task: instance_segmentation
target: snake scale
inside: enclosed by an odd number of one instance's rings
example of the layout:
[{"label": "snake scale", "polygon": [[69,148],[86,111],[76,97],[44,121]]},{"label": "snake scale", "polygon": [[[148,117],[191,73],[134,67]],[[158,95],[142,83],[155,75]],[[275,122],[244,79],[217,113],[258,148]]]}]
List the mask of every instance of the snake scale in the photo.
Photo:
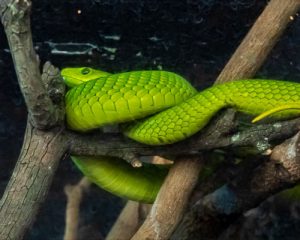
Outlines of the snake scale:
[{"label": "snake scale", "polygon": [[[175,143],[191,136],[202,129],[218,111],[224,108],[232,107],[241,112],[255,116],[260,115],[255,121],[270,115],[274,118],[279,119],[294,117],[300,114],[300,110],[297,106],[300,101],[300,84],[286,81],[257,79],[240,80],[213,86],[198,93],[183,77],[171,72],[161,71],[136,71],[113,74],[89,68],[65,68],[60,72],[70,89],[65,96],[67,125],[72,130],[84,132],[99,128],[108,124],[124,123],[124,134],[130,138],[139,142],[150,145],[162,145]],[[73,156],[72,159],[79,168],[90,180],[106,190],[125,198],[149,203],[153,202],[167,172],[167,169],[159,169],[155,166],[147,165],[141,168],[135,169],[122,160],[103,157],[91,157]]]}]

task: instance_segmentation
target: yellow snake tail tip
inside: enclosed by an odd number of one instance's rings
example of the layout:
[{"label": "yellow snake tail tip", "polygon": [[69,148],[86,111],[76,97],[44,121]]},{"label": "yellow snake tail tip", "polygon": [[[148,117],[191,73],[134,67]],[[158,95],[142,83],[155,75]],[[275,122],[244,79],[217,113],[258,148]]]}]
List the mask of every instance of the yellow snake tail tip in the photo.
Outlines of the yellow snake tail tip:
[{"label": "yellow snake tail tip", "polygon": [[262,120],[263,119],[275,113],[280,112],[286,110],[296,109],[300,109],[300,103],[294,103],[296,104],[292,104],[282,105],[278,107],[273,108],[260,114],[251,121],[253,123],[255,123]]}]

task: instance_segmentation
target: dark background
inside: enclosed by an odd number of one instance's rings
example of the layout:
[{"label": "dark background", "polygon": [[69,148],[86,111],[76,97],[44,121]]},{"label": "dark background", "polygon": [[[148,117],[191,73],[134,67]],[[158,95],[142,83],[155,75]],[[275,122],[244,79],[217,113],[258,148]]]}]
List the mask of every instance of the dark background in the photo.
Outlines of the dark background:
[{"label": "dark background", "polygon": [[[42,63],[49,60],[59,68],[70,66],[90,66],[113,72],[143,69],[163,69],[176,72],[186,77],[199,89],[210,86],[267,3],[265,0],[232,0],[228,1],[206,0],[188,0],[184,1],[166,0],[137,0],[133,1],[119,0],[59,0],[53,1],[41,0],[33,2],[32,13],[32,28],[34,45]],[[2,194],[15,164],[21,147],[26,121],[26,109],[21,96],[4,32],[1,25],[0,33],[0,190]],[[62,239],[63,234],[66,200],[63,190],[65,184],[77,182],[82,176],[67,158],[61,162],[48,196],[33,227],[25,238],[32,240],[42,239],[46,240]],[[289,204],[277,204],[272,201],[264,204],[241,230],[250,239],[297,239],[300,224],[297,215],[291,213]],[[300,81],[300,20],[297,15],[281,39],[274,48],[267,61],[257,74],[257,77]],[[125,202],[97,188],[93,187],[84,200],[81,211],[81,235],[88,234],[84,239],[99,239],[106,234]]]}]

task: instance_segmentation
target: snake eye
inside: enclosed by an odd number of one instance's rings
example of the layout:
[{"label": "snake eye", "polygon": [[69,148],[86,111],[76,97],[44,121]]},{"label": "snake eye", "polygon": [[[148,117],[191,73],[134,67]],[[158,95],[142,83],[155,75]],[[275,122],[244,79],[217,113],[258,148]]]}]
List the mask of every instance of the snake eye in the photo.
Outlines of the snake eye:
[{"label": "snake eye", "polygon": [[90,73],[90,68],[83,68],[81,71],[81,73],[82,75],[86,75]]}]

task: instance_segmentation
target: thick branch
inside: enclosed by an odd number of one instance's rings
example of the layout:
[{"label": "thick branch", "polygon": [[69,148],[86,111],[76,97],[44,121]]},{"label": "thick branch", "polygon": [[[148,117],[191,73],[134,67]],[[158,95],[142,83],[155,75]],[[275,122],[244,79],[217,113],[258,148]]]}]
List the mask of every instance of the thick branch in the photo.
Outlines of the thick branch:
[{"label": "thick branch", "polygon": [[16,72],[20,87],[25,100],[31,121],[34,126],[40,129],[44,129],[56,125],[59,120],[60,113],[55,111],[56,109],[49,96],[41,79],[41,75],[39,69],[39,60],[33,48],[32,38],[30,26],[30,15],[31,1],[27,0],[7,0],[1,1],[0,10],[0,15],[8,41],[13,59]]},{"label": "thick branch", "polygon": [[[274,123],[255,125],[246,130],[232,134],[228,132],[234,132],[237,123],[234,120],[234,112],[230,110],[220,116],[208,126],[205,130],[200,132],[191,138],[179,143],[165,146],[149,146],[131,140],[121,135],[103,134],[99,133],[93,134],[79,134],[72,132],[66,132],[66,138],[70,143],[70,152],[74,155],[102,155],[118,157],[131,161],[133,154],[136,158],[142,156],[149,156],[158,155],[162,156],[179,155],[192,155],[200,152],[218,148],[223,148],[245,146],[254,146],[258,151],[262,152],[269,148],[273,141],[285,139],[294,135],[299,129],[300,123],[300,119],[296,119],[285,121],[278,123]],[[180,147],[183,143],[184,148]]]},{"label": "thick branch", "polygon": [[[176,227],[181,218],[186,207],[191,193],[197,181],[202,164],[202,163],[198,157],[196,158],[184,158],[178,159],[170,170],[168,175],[163,185],[147,218],[142,226],[131,240],[150,239],[168,239]],[[180,169],[180,173],[183,172],[186,174],[178,174],[178,169]],[[177,182],[173,182],[175,178]]]},{"label": "thick branch", "polygon": [[[59,80],[59,71],[48,63],[44,67],[44,74],[42,78],[39,69],[39,60],[33,48],[32,37],[30,27],[30,16],[31,1],[27,0],[5,0],[0,2],[0,12],[1,20],[5,30],[13,59],[21,91],[25,100],[29,114],[27,127],[23,145],[19,158],[11,178],[5,191],[0,203],[0,239],[21,239],[28,228],[32,223],[37,212],[47,193],[57,166],[59,161],[67,149],[67,145],[62,136],[62,127],[54,127],[62,124],[64,117],[64,108],[62,99],[64,95],[64,88]],[[50,88],[55,85],[56,89],[55,94],[51,94]],[[52,127],[51,131],[40,131],[39,129],[48,129]],[[59,91],[61,96],[57,98]]]},{"label": "thick branch", "polygon": [[227,184],[197,202],[185,217],[171,239],[215,239],[232,221],[233,217],[256,206],[272,194],[276,193],[299,182],[300,178],[300,135],[299,133],[292,138],[287,140],[282,144],[278,146],[274,149],[270,160],[266,160],[255,169],[241,172],[230,184]]},{"label": "thick branch", "polygon": [[40,131],[32,127],[30,123],[28,123],[24,140],[23,148],[22,148],[19,159],[0,202],[0,240],[9,239],[14,240],[21,239],[25,231],[32,223],[40,205],[44,200],[49,188],[60,159],[66,151],[66,145],[61,136],[61,131],[57,129],[50,132]]},{"label": "thick branch", "polygon": [[[58,163],[61,158],[66,151],[68,146],[62,135],[62,127],[51,128],[51,131],[40,131],[32,125],[32,121],[28,121],[22,149],[18,161],[11,178],[0,203],[0,239],[20,239],[24,236],[25,231],[32,223],[41,203],[43,202],[50,185]],[[49,85],[60,85],[55,83],[62,83],[59,80],[59,71],[47,62],[44,67],[43,82],[47,90]],[[64,108],[61,97],[55,106],[57,113],[62,114],[56,118],[61,122],[64,118]],[[64,96],[64,87],[58,88],[58,95]],[[34,90],[32,85],[30,92]]]}]

